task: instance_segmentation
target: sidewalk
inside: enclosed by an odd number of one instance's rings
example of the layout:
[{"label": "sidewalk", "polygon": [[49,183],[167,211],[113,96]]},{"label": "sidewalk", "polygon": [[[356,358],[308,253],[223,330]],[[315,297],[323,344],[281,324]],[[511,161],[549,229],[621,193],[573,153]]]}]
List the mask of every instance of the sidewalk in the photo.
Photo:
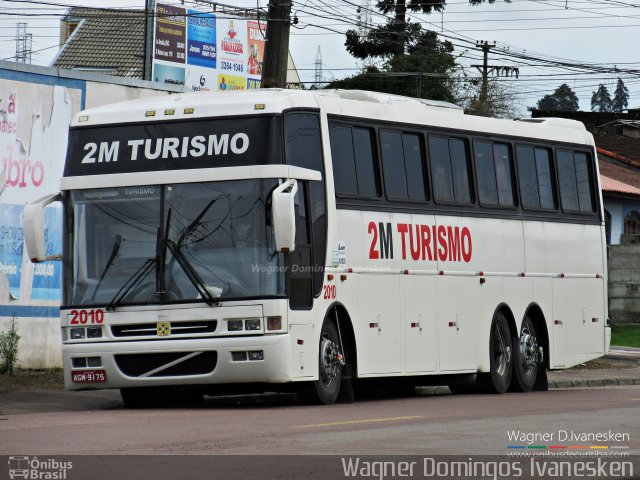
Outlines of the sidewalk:
[{"label": "sidewalk", "polygon": [[578,388],[629,385],[640,385],[640,349],[628,347],[611,347],[609,354],[599,359],[565,370],[552,371],[548,372],[549,389]]}]

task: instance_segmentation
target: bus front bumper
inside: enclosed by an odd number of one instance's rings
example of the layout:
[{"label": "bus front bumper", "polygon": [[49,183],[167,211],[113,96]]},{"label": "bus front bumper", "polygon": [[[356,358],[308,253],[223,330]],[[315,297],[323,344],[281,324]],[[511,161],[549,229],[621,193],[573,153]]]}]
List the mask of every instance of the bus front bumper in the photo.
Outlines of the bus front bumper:
[{"label": "bus front bumper", "polygon": [[126,388],[131,387],[195,385],[239,383],[286,383],[294,380],[290,368],[290,340],[288,334],[156,341],[111,342],[63,345],[62,351],[66,390]]}]

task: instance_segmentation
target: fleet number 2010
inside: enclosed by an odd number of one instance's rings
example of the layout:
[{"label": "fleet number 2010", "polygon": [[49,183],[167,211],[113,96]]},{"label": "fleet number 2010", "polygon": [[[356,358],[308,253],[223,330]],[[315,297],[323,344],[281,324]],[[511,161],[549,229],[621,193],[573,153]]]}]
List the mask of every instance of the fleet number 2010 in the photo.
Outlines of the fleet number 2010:
[{"label": "fleet number 2010", "polygon": [[101,309],[93,309],[89,310],[73,310],[70,312],[71,318],[70,325],[76,325],[97,324],[102,324],[104,321],[104,311]]}]

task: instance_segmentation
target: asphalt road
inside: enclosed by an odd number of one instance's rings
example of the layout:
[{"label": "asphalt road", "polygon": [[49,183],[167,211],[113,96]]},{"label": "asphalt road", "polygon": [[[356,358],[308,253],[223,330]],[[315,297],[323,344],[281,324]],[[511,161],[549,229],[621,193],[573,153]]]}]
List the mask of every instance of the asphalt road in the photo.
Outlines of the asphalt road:
[{"label": "asphalt road", "polygon": [[633,454],[640,454],[640,386],[558,390],[524,394],[510,393],[503,395],[464,395],[436,394],[397,398],[374,399],[355,403],[329,406],[303,405],[282,397],[207,399],[203,408],[187,409],[127,410],[123,408],[118,393],[113,391],[93,392],[38,391],[9,393],[0,395],[0,455],[102,455],[265,454],[308,455],[325,454],[348,455],[370,454],[451,455],[484,455],[505,454],[508,445],[528,444],[508,436],[508,431],[553,435],[546,444],[595,444],[590,441],[562,442],[561,431],[578,435],[608,432],[622,435],[622,440],[607,440],[596,444],[614,446]]}]

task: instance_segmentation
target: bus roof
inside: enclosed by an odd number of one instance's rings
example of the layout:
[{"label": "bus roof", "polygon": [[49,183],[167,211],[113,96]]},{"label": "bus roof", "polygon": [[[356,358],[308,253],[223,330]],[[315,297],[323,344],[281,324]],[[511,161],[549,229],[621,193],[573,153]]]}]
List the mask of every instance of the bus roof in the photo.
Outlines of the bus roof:
[{"label": "bus roof", "polygon": [[462,108],[451,103],[362,90],[308,90],[257,89],[253,90],[214,92],[202,92],[155,96],[97,107],[78,113],[72,123],[72,127],[97,125],[165,121],[213,117],[238,116],[275,113],[294,108],[321,108],[328,114],[396,123],[414,124],[454,129],[463,132],[481,132],[527,138],[538,138],[573,143],[593,145],[593,138],[580,121],[557,118],[544,118],[511,120],[482,117],[464,114]]}]

